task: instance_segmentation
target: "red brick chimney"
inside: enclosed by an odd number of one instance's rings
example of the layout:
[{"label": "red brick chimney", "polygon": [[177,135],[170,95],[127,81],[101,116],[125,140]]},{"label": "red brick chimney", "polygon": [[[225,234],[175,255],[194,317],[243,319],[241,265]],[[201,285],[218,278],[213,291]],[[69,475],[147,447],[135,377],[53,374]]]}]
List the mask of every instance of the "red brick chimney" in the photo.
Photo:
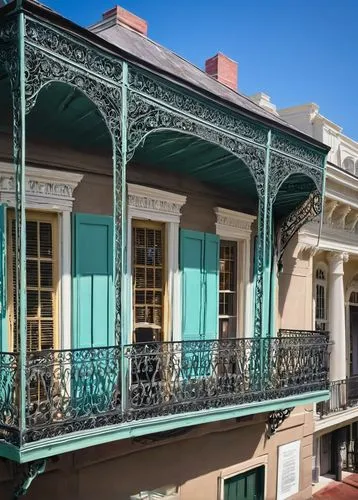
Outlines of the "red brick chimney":
[{"label": "red brick chimney", "polygon": [[147,36],[148,27],[147,22],[139,17],[119,6],[117,6],[103,13],[102,17],[103,21],[115,20],[116,24],[119,24],[128,27],[137,32],[143,35]]},{"label": "red brick chimney", "polygon": [[213,77],[233,90],[237,91],[238,87],[238,63],[230,59],[222,53],[219,53],[214,56],[206,60],[205,65],[205,69],[206,73]]}]

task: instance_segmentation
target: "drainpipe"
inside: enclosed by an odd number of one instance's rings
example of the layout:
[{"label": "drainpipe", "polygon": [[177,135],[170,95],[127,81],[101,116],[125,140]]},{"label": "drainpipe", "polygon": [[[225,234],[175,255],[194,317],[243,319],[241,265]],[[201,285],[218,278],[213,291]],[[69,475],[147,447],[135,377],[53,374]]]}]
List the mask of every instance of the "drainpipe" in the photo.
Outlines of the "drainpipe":
[{"label": "drainpipe", "polygon": [[324,210],[325,197],[326,177],[326,165],[328,154],[325,157],[324,163],[324,167],[322,187],[322,195],[321,210],[319,227],[319,231],[317,241],[315,248],[318,250],[320,243],[323,228]]},{"label": "drainpipe", "polygon": [[41,474],[45,472],[47,461],[45,460],[41,460],[32,462],[28,465],[28,469],[23,479],[21,484],[14,494],[13,500],[16,500],[21,497],[27,494],[29,488],[33,481]]}]

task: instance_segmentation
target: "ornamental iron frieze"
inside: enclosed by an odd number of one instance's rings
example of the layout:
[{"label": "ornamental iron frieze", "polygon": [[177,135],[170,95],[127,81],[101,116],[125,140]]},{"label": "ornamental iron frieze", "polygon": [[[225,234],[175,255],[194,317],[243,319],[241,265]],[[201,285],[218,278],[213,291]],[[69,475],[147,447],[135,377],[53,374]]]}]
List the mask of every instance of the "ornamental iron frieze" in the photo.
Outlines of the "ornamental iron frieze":
[{"label": "ornamental iron frieze", "polygon": [[173,88],[163,81],[153,78],[149,75],[131,67],[129,69],[129,87],[134,90],[141,92],[152,98],[172,107],[178,111],[186,113],[206,122],[225,131],[251,140],[258,144],[265,145],[267,140],[267,130],[262,126],[254,124],[227,111],[222,111],[197,98],[191,96]]},{"label": "ornamental iron frieze", "polygon": [[304,164],[289,157],[283,156],[275,152],[271,152],[270,159],[270,200],[273,204],[282,185],[291,175],[300,174],[304,175],[311,179],[315,183],[317,190],[322,191],[324,174],[324,168],[311,165],[311,166]]},{"label": "ornamental iron frieze", "polygon": [[57,59],[31,46],[27,45],[25,49],[26,83],[25,82],[26,102],[26,112],[28,113],[36,103],[39,93],[44,86],[50,83],[58,82],[67,84],[77,89],[87,96],[98,109],[105,121],[111,134],[116,130],[120,128],[121,116],[120,102],[121,96],[121,90],[116,86],[107,83],[93,76],[78,68],[72,66],[66,62]]},{"label": "ornamental iron frieze", "polygon": [[12,19],[12,20],[0,23],[0,42],[9,42],[14,41],[17,39],[17,35],[18,31],[17,30],[18,25],[16,19]]},{"label": "ornamental iron frieze", "polygon": [[25,29],[25,40],[37,46],[38,48],[47,50],[53,55],[65,59],[68,64],[72,63],[81,67],[82,69],[95,75],[103,80],[108,79],[115,83],[119,84],[122,80],[122,63],[116,58],[110,56],[104,51],[92,48],[89,44],[82,43],[67,33],[61,32],[54,28],[39,22],[32,19],[26,18]]},{"label": "ornamental iron frieze", "polygon": [[186,134],[195,136],[219,146],[231,153],[243,161],[249,170],[256,184],[259,195],[263,192],[263,181],[264,173],[265,153],[264,149],[247,143],[203,124],[189,117],[167,109],[132,92],[129,92],[128,101],[128,143],[127,158],[128,160],[134,156],[135,150],[145,139],[148,134],[155,131],[176,130]]},{"label": "ornamental iron frieze", "polygon": [[298,141],[293,138],[285,136],[275,131],[272,136],[272,140],[271,147],[285,153],[316,166],[323,170],[323,154],[309,147]]}]

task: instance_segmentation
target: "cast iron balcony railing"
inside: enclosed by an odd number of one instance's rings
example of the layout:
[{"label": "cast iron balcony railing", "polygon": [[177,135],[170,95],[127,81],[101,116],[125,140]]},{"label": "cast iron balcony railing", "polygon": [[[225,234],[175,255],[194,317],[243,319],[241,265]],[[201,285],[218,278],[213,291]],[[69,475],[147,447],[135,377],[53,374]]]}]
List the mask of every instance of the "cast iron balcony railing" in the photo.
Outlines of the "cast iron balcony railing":
[{"label": "cast iron balcony railing", "polygon": [[357,406],[358,408],[358,374],[341,380],[333,381],[330,384],[330,399],[326,401],[317,404],[317,414],[322,418],[331,414]]},{"label": "cast iron balcony railing", "polygon": [[[283,398],[289,396],[328,389],[327,339],[323,335],[313,335],[258,339],[207,340],[176,342],[154,342],[124,346],[122,352],[118,346],[72,350],[32,352],[27,354],[26,377],[26,388],[19,387],[18,354],[4,353],[0,354],[0,437],[4,441],[19,445],[80,431],[116,424],[124,424],[135,420],[139,421],[164,416],[209,410]],[[19,399],[25,396],[26,429],[19,432]]]}]

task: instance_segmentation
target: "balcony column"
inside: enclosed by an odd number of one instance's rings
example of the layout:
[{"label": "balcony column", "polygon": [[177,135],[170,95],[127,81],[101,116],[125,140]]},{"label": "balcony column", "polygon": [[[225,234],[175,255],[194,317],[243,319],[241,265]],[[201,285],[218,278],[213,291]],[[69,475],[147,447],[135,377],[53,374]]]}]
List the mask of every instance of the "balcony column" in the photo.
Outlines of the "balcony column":
[{"label": "balcony column", "polygon": [[346,378],[346,349],[345,326],[345,311],[344,288],[344,262],[348,261],[348,253],[332,253],[329,257],[329,298],[328,305],[330,338],[333,344],[330,359],[330,378],[332,381]]}]

